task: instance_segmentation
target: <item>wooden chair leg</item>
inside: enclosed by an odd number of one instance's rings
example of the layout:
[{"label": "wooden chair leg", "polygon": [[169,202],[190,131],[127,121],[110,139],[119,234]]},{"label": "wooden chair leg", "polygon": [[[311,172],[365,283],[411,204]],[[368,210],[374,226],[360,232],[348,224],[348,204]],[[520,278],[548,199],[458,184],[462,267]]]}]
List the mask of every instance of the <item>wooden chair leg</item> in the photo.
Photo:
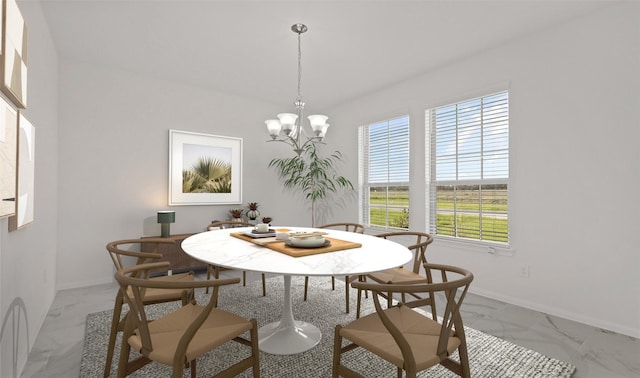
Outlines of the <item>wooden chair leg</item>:
[{"label": "wooden chair leg", "polygon": [[[211,277],[213,273],[213,269],[214,269],[212,265],[207,265],[207,279],[208,281]],[[208,286],[205,290],[205,293],[208,294],[209,292],[209,288]]]},{"label": "wooden chair leg", "polygon": [[304,289],[304,301],[308,300],[307,299],[308,283],[309,277],[307,276],[305,276]]},{"label": "wooden chair leg", "polygon": [[191,378],[197,378],[197,370],[196,361],[195,359],[191,361],[189,365],[190,365]]},{"label": "wooden chair leg", "polygon": [[346,309],[346,313],[349,313],[350,307],[350,278],[349,276],[345,276],[345,291]]},{"label": "wooden chair leg", "polygon": [[116,296],[114,309],[112,319],[111,329],[110,334],[106,359],[105,362],[104,374],[104,378],[108,378],[110,375],[111,368],[114,352],[117,334],[121,327],[121,323],[120,318],[124,299],[119,290]]},{"label": "wooden chair leg", "polygon": [[461,345],[458,347],[458,351],[460,364],[461,374],[460,374],[463,378],[467,378],[471,377],[469,361],[468,350],[466,339],[466,336],[463,336]]},{"label": "wooden chair leg", "polygon": [[361,306],[361,289],[357,289],[357,303],[356,314],[356,318],[357,320],[360,316]]},{"label": "wooden chair leg", "polygon": [[263,296],[266,296],[266,278],[264,273],[261,274],[262,282],[262,288]]},{"label": "wooden chair leg", "polygon": [[[216,279],[220,278],[219,277],[220,268],[217,266],[208,265],[207,270],[207,279],[208,281],[211,277],[212,276]],[[207,287],[205,291],[206,294],[210,293],[209,292],[209,287]],[[216,306],[217,308],[217,303]]]},{"label": "wooden chair leg", "polygon": [[258,328],[256,319],[251,319],[253,326],[250,332],[251,338],[252,359],[253,363],[252,368],[254,378],[259,378],[260,376],[259,358],[258,335]]},{"label": "wooden chair leg", "polygon": [[337,325],[335,329],[334,336],[333,354],[332,367],[332,378],[338,378],[339,374],[338,372],[340,363],[341,355],[342,343],[342,339],[339,333],[342,326]]},{"label": "wooden chair leg", "polygon": [[242,272],[243,280],[243,286],[246,286],[246,271],[244,271]]},{"label": "wooden chair leg", "polygon": [[129,335],[126,328],[130,327],[130,320],[128,314],[125,323],[125,329],[123,332],[122,344],[121,346],[118,366],[117,371],[117,378],[123,378],[127,376],[127,372],[129,369],[129,364],[130,346],[127,339]]},{"label": "wooden chair leg", "polygon": [[332,290],[335,290],[335,277],[333,276],[331,276],[332,288]]}]

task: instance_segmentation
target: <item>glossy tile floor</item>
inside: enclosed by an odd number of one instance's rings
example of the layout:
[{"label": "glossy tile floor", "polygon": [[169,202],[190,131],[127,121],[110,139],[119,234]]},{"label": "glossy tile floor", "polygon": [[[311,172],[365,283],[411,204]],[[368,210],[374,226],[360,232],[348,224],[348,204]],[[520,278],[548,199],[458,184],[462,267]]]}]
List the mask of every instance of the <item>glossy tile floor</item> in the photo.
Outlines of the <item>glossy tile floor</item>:
[{"label": "glossy tile floor", "polygon": [[[466,325],[561,360],[574,364],[577,368],[573,378],[593,378],[640,377],[640,340],[501,302],[470,294],[463,305],[463,317]],[[114,284],[62,291],[58,293],[34,345],[23,373],[22,378],[79,377],[86,317],[90,313],[112,309],[116,288]],[[259,279],[259,275],[248,274],[247,280]],[[224,275],[234,275],[238,272],[224,271]]]}]

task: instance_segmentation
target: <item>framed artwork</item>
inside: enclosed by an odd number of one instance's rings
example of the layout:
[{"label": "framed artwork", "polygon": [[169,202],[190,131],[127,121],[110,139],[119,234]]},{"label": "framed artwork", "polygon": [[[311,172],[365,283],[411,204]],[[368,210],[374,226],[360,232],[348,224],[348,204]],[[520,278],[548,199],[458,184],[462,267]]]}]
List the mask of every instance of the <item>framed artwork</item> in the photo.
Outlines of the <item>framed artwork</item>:
[{"label": "framed artwork", "polygon": [[2,84],[0,87],[7,97],[19,108],[26,108],[27,102],[27,27],[19,8],[15,0],[2,0],[2,34],[2,49],[0,59],[0,75],[2,78]]},{"label": "framed artwork", "polygon": [[4,98],[0,96],[0,218],[7,217],[15,214],[16,208],[16,189],[17,167],[17,129],[18,127],[17,112]]},{"label": "framed artwork", "polygon": [[176,130],[169,130],[169,205],[201,205],[234,204],[242,203],[242,139]]},{"label": "framed artwork", "polygon": [[33,222],[34,218],[34,193],[35,171],[35,128],[31,122],[20,112],[18,112],[18,150],[17,171],[18,171],[17,180],[16,215],[9,217],[9,231],[15,231]]}]

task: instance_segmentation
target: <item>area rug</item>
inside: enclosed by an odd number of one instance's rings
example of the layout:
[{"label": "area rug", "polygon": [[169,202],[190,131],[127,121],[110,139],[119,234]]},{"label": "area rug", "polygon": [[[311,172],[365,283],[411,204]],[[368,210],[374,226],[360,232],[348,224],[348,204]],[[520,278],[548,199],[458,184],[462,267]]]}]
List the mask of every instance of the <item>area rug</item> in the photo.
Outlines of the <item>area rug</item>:
[{"label": "area rug", "polygon": [[[322,338],[319,345],[306,352],[288,356],[274,355],[260,352],[261,376],[266,378],[277,377],[331,377],[331,371],[334,328],[336,324],[347,324],[355,318],[355,289],[351,296],[351,314],[345,314],[344,283],[336,279],[336,290],[331,290],[330,277],[310,277],[309,296],[308,301],[302,301],[304,279],[294,277],[292,281],[292,299],[295,319],[313,323],[322,331]],[[465,326],[472,377],[480,378],[509,377],[572,377],[574,366]],[[225,286],[220,290],[219,307],[247,318],[256,318],[259,326],[279,320],[282,311],[283,281],[281,277],[267,279],[267,296],[263,298],[261,285],[259,281],[243,286],[239,285]],[[112,311],[104,311],[88,315],[80,373],[81,377],[102,377]],[[247,354],[247,348],[234,343],[227,343],[198,360],[198,377],[209,377]],[[343,355],[343,362],[367,377],[396,377],[396,371],[394,366],[365,351],[354,351]],[[168,377],[171,373],[167,367],[152,362],[129,377]],[[422,373],[419,377],[455,377],[457,376],[439,365]],[[174,304],[153,305],[151,317],[158,316],[176,308]],[[115,376],[120,342],[119,337],[112,367],[112,376]],[[363,313],[373,312],[372,300],[363,300]],[[239,377],[251,377],[250,369]],[[196,293],[199,298],[204,298],[204,291]],[[189,372],[186,368],[183,376],[188,377]]]}]

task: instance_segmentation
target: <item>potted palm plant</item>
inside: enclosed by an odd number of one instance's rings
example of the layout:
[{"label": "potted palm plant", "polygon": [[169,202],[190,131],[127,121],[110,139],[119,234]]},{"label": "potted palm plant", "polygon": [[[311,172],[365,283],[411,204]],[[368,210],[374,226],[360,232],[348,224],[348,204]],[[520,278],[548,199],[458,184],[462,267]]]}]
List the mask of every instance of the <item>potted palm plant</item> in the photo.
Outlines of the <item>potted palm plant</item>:
[{"label": "potted palm plant", "polygon": [[300,191],[307,200],[311,201],[311,213],[312,227],[315,227],[316,221],[316,207],[320,201],[327,200],[329,196],[344,190],[353,190],[354,188],[351,182],[346,178],[338,174],[335,165],[342,160],[342,155],[339,151],[335,151],[328,157],[320,157],[315,143],[308,143],[300,155],[289,158],[278,158],[270,160],[269,167],[276,168],[285,188],[296,190]]}]

